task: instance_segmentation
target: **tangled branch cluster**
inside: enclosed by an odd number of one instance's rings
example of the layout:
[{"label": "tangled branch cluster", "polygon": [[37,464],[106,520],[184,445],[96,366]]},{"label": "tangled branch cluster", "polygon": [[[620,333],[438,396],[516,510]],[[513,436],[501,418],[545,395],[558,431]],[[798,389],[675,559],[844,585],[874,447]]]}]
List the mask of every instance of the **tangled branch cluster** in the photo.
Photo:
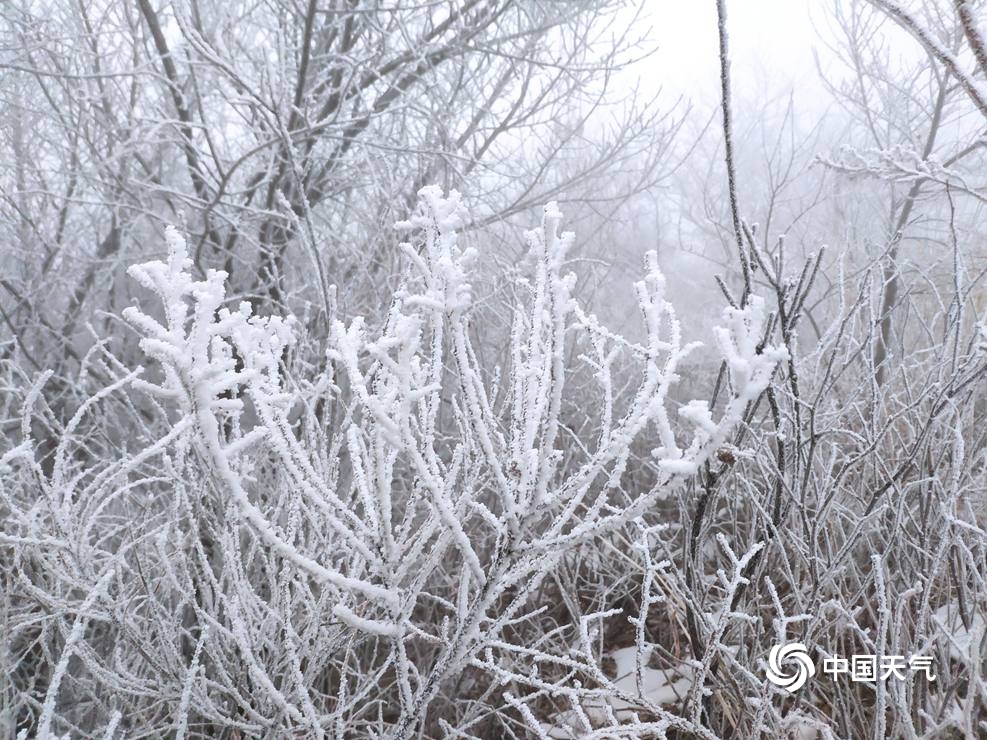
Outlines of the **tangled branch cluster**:
[{"label": "tangled branch cluster", "polygon": [[[984,477],[983,448],[965,446],[976,411],[962,402],[984,385],[983,351],[953,353],[953,366],[925,362],[927,397],[883,396],[881,415],[860,419],[868,393],[846,379],[865,296],[843,301],[840,317],[809,355],[799,356],[796,325],[819,261],[786,278],[781,261],[749,244],[751,266],[774,293],[774,306],[754,295],[726,310],[716,336],[724,362],[711,401],[677,401],[673,390],[695,345],[684,343],[653,252],[636,290],[645,329],[640,343],[615,335],[579,306],[564,265],[571,239],[554,204],[527,238],[533,264],[525,299],[512,307],[509,367],[492,369],[477,358],[484,317],[470,284],[476,253],[462,244],[459,197],[424,188],[402,248],[407,269],[380,326],[332,320],[320,362],[306,365],[293,353],[303,329],[297,321],[228,308],[222,271],[195,280],[181,235],[167,230],[168,260],[135,265],[129,274],[162,305],[154,312],[133,306],[124,313],[151,365],[129,370],[101,342],[87,356],[79,386],[93,389],[64,426],[45,412],[43,375],[20,397],[21,443],[2,455],[3,693],[5,728],[40,737],[442,736],[665,737],[828,731],[821,714],[828,701],[851,724],[876,701],[897,728],[973,727],[984,706],[984,683],[946,684],[949,665],[976,666],[982,653],[985,537],[969,499]],[[799,638],[818,658],[864,650],[884,655],[909,644],[939,657],[941,686],[884,686],[850,706],[841,686],[811,685],[800,704],[763,678],[763,662],[770,645]],[[592,425],[576,426],[573,409],[589,403]],[[575,396],[567,380],[592,378]]]}]

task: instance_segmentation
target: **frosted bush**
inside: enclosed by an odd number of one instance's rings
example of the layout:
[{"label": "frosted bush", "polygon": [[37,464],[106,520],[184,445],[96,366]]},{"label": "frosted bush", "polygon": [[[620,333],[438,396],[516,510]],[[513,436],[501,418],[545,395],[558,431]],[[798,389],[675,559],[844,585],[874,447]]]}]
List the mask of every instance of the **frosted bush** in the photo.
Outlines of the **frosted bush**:
[{"label": "frosted bush", "polygon": [[[399,226],[412,236],[402,247],[408,270],[379,328],[360,318],[332,321],[322,369],[302,381],[285,365],[297,328],[291,318],[256,316],[247,303],[229,308],[222,271],[194,280],[183,237],[167,229],[167,259],[131,266],[129,274],[158,300],[161,308],[125,310],[150,365],[130,372],[107,356],[101,365],[116,377],[100,398],[114,394],[141,419],[140,450],[112,461],[62,454],[48,477],[31,461],[29,440],[2,462],[22,476],[39,476],[42,494],[36,501],[12,500],[4,540],[41,580],[34,594],[73,625],[39,708],[29,702],[18,711],[37,716],[40,735],[116,724],[124,734],[137,730],[188,735],[359,732],[403,737],[476,722],[485,704],[511,704],[527,718],[540,691],[560,692],[575,702],[600,693],[570,676],[603,677],[586,630],[595,617],[559,630],[544,644],[517,642],[518,626],[539,623],[547,582],[564,557],[634,521],[683,483],[729,437],[747,404],[765,389],[784,349],[757,347],[765,316],[760,300],[728,313],[717,337],[728,363],[734,395],[716,415],[701,401],[670,412],[669,393],[681,362],[695,345],[684,344],[653,253],[636,288],[647,335],[640,345],[614,336],[580,308],[564,263],[574,235],[559,232],[562,215],[553,203],[546,207],[542,226],[526,234],[534,265],[528,301],[514,307],[509,367],[494,373],[478,364],[474,348],[471,276],[476,254],[460,244],[462,213],[458,196],[425,187],[413,217]],[[575,457],[563,455],[563,396],[573,346],[593,368],[604,401],[603,422]],[[659,474],[649,489],[625,493],[619,487],[635,441],[660,439],[653,453]],[[642,366],[636,390],[623,403],[615,392],[611,365],[622,352]],[[644,697],[645,706],[670,727],[691,725]],[[455,713],[435,710],[457,700],[457,691],[470,698]],[[64,447],[83,445],[67,428]],[[48,660],[29,648],[20,660]],[[32,631],[15,617],[14,632]]]},{"label": "frosted bush", "polygon": [[[942,351],[956,368],[929,397],[870,396],[842,379],[854,303],[804,358],[794,340],[799,311],[811,286],[812,263],[794,278],[764,273],[774,301],[747,291],[713,332],[723,360],[709,400],[677,401],[673,391],[694,344],[684,341],[653,252],[635,289],[644,330],[638,342],[616,335],[582,307],[566,258],[574,240],[553,203],[527,238],[531,265],[522,298],[509,306],[508,363],[495,368],[478,360],[487,329],[475,297],[477,253],[463,244],[459,196],[426,187],[404,230],[404,272],[380,320],[331,316],[324,339],[315,339],[292,317],[258,316],[246,302],[231,308],[222,271],[195,278],[181,234],[166,230],[167,257],[129,269],[144,292],[122,316],[138,336],[147,367],[130,368],[99,341],[84,359],[79,408],[63,423],[46,406],[47,373],[23,386],[18,442],[0,455],[3,572],[3,731],[41,737],[390,736],[676,737],[831,732],[809,706],[840,706],[845,726],[855,725],[876,700],[896,727],[976,730],[981,696],[973,683],[838,702],[836,683],[807,683],[805,711],[785,711],[787,695],[764,679],[764,658],[779,641],[801,641],[816,661],[835,655],[930,650],[943,670],[970,671],[981,655],[984,586],[976,568],[987,540],[974,512],[985,460],[972,438],[974,396],[987,374],[979,347]],[[917,388],[928,373],[920,357],[911,371]],[[947,562],[964,564],[961,587]],[[938,466],[927,476],[912,470],[917,463]],[[592,422],[576,427],[573,408]],[[894,552],[896,572],[883,563]]]}]

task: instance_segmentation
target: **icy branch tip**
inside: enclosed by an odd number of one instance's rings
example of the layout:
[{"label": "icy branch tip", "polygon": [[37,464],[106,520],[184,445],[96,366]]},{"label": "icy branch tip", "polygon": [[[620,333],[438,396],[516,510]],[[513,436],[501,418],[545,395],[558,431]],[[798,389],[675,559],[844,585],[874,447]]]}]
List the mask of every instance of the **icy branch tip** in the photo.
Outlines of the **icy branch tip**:
[{"label": "icy branch tip", "polygon": [[168,260],[169,270],[173,273],[180,273],[185,271],[191,267],[191,261],[188,257],[186,240],[174,225],[168,224],[165,229],[165,236],[168,252]]}]

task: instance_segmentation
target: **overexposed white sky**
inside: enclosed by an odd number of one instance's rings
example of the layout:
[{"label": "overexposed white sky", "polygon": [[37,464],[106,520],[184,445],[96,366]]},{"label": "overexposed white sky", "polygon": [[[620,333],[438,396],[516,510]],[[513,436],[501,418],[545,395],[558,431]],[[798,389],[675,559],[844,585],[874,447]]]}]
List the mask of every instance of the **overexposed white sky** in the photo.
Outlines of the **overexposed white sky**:
[{"label": "overexposed white sky", "polygon": [[[810,104],[822,89],[813,58],[813,48],[817,49],[825,67],[829,52],[819,41],[813,22],[824,25],[829,3],[824,0],[727,0],[727,23],[730,48],[732,85],[736,94],[744,96],[777,93],[795,87],[796,97]],[[695,104],[719,101],[718,31],[715,0],[647,0],[644,23],[651,29],[649,37],[658,47],[658,52],[640,64],[637,71],[643,89],[654,92],[660,87],[671,97],[685,96]]]}]

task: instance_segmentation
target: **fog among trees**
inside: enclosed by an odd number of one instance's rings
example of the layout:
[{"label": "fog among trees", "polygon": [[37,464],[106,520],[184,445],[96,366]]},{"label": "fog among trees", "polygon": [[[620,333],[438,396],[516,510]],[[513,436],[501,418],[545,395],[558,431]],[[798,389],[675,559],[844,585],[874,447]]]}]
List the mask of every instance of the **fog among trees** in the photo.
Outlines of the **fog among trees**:
[{"label": "fog among trees", "polygon": [[8,0],[0,19],[0,738],[979,738],[987,734],[987,6],[979,0],[820,0],[705,0],[699,5],[630,0]]}]

